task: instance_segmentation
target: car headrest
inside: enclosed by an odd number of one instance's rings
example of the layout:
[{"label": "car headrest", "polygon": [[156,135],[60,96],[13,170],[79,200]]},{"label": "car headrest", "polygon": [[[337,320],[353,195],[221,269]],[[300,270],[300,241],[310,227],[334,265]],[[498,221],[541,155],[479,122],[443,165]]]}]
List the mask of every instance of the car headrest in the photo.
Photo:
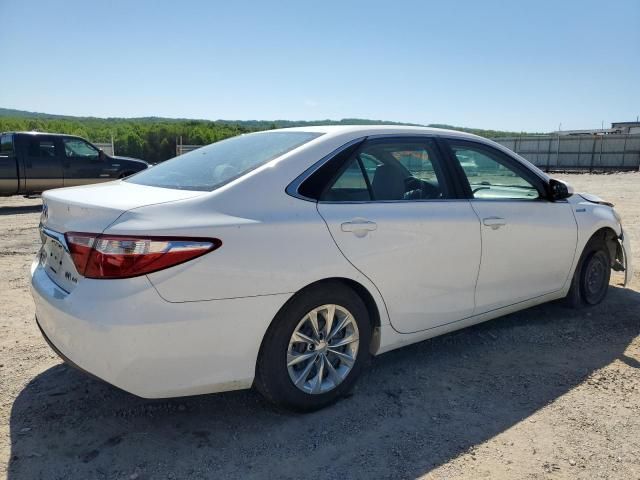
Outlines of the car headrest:
[{"label": "car headrest", "polygon": [[375,171],[371,187],[376,200],[399,200],[403,199],[405,192],[405,177],[400,170],[389,165],[379,165]]}]

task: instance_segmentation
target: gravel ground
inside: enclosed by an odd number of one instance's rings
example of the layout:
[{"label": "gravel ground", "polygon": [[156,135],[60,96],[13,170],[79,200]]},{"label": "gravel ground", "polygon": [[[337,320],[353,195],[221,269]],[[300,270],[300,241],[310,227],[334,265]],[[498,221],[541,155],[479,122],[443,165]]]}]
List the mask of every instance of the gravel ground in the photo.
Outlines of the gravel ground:
[{"label": "gravel ground", "polygon": [[[63,365],[43,341],[33,320],[34,310],[28,287],[28,268],[39,246],[37,230],[40,201],[18,198],[0,199],[0,477],[15,479],[56,478],[112,478],[131,479],[164,478],[411,478],[603,478],[640,479],[640,262],[630,290],[617,287],[621,277],[614,277],[608,299],[596,308],[573,312],[556,303],[540,306],[380,356],[362,378],[352,396],[323,411],[303,416],[275,410],[252,391],[161,401],[141,400]],[[601,175],[564,175],[580,191],[589,191],[615,202],[634,245],[634,257],[640,260],[640,173]]]}]

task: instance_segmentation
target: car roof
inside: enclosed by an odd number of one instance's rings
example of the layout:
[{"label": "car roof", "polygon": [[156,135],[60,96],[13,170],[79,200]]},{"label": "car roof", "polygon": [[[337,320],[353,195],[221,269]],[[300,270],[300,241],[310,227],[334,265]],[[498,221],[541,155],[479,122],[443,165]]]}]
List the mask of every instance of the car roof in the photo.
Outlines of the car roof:
[{"label": "car roof", "polygon": [[473,139],[479,139],[484,138],[473,134],[454,130],[439,128],[415,126],[393,125],[322,125],[318,126],[310,126],[292,127],[268,131],[289,131],[312,132],[327,134],[360,134],[364,136],[373,135],[382,135],[389,134],[400,135],[405,134],[409,135],[416,134],[429,135],[452,136]]},{"label": "car roof", "polygon": [[29,131],[11,131],[7,132],[1,132],[2,135],[9,134],[14,134],[27,135],[36,136],[41,135],[52,136],[67,137],[82,138],[75,135],[70,134],[54,133],[47,132]]}]

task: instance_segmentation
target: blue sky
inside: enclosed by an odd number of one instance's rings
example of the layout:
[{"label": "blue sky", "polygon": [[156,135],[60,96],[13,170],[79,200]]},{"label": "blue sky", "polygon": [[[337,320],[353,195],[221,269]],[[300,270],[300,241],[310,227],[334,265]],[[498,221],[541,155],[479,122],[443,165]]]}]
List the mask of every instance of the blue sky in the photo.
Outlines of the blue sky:
[{"label": "blue sky", "polygon": [[549,131],[558,129],[597,128],[603,122],[634,120],[640,113],[640,0],[596,1],[351,1],[293,2],[195,1],[42,1],[0,0],[0,42],[3,60],[0,78],[0,107],[73,115],[112,116],[158,116],[216,119],[336,119],[353,117],[522,131]]}]

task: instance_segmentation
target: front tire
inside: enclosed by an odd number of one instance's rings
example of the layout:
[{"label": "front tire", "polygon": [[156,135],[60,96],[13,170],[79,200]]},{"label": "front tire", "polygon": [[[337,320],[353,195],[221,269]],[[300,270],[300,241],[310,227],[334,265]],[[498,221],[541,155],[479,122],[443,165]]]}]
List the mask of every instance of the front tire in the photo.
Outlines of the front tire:
[{"label": "front tire", "polygon": [[598,238],[590,240],[582,254],[580,260],[573,277],[571,287],[567,297],[567,301],[568,305],[575,308],[579,308],[587,306],[595,306],[603,301],[608,291],[611,273],[611,261],[610,254],[604,239]]},{"label": "front tire", "polygon": [[279,312],[265,336],[257,364],[255,386],[267,399],[278,406],[298,411],[313,411],[333,403],[350,391],[368,360],[371,335],[371,326],[368,311],[362,299],[348,286],[338,282],[316,286],[298,294]]}]

